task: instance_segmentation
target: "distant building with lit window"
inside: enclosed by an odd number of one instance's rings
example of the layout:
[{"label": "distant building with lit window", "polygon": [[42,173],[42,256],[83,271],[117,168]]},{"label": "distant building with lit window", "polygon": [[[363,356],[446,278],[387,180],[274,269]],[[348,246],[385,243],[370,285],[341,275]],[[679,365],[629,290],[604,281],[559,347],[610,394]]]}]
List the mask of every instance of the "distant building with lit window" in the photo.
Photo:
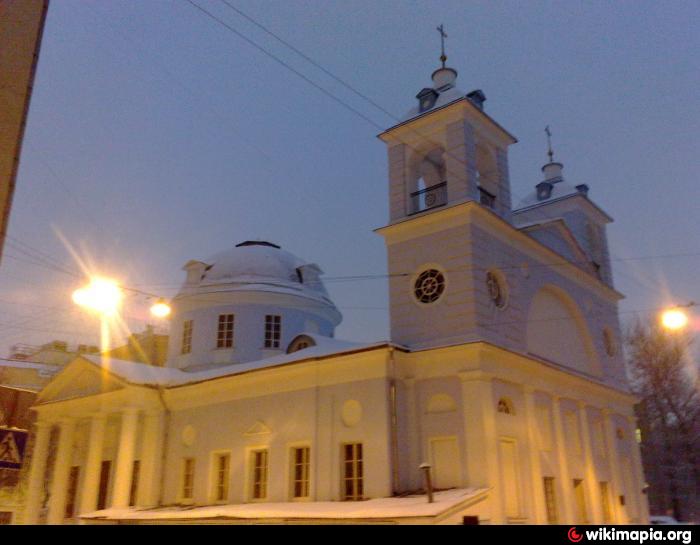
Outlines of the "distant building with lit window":
[{"label": "distant building with lit window", "polygon": [[[346,342],[333,338],[341,317],[323,285],[321,269],[270,242],[246,241],[208,259],[187,262],[183,287],[174,299],[168,357],[164,368],[87,355],[75,359],[42,391],[35,407],[38,416],[33,465],[29,476],[27,521],[152,522],[462,523],[617,524],[648,522],[633,406],[624,371],[617,311],[621,294],[614,289],[605,227],[612,219],[590,199],[587,184],[571,184],[563,177],[563,165],[550,158],[532,194],[514,208],[511,199],[507,149],[517,140],[484,111],[484,92],[463,93],[456,86],[457,71],[444,67],[433,72],[433,86],[418,93],[416,107],[379,137],[388,149],[389,224],[377,230],[387,246],[391,340],[367,344]],[[42,513],[40,487],[47,470],[53,474],[47,513]],[[435,491],[435,503],[427,503],[423,469],[427,462]],[[59,431],[55,462],[46,462],[51,429]]]}]

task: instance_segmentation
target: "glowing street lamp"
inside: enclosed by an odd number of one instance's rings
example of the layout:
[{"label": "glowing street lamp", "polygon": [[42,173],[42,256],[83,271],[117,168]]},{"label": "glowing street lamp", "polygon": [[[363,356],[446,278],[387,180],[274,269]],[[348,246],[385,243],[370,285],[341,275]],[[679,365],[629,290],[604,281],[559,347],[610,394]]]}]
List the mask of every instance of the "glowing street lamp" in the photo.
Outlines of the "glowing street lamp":
[{"label": "glowing street lamp", "polygon": [[683,329],[687,326],[689,320],[686,312],[682,308],[677,308],[666,309],[661,315],[661,323],[664,328],[670,330],[675,331]]},{"label": "glowing street lamp", "polygon": [[114,281],[110,279],[98,277],[93,277],[88,285],[73,292],[72,299],[78,305],[97,313],[103,317],[110,317],[117,314],[123,298],[123,292],[119,285]]},{"label": "glowing street lamp", "polygon": [[163,299],[161,298],[156,301],[156,303],[151,306],[150,311],[152,315],[158,318],[164,318],[168,316],[171,312],[171,306]]}]

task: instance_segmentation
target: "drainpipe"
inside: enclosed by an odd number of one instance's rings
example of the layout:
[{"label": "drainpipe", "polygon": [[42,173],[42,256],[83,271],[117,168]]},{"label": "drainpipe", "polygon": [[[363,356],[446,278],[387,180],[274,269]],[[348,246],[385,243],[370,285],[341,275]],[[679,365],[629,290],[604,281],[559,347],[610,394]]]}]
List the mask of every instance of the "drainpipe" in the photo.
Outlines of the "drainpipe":
[{"label": "drainpipe", "polygon": [[393,495],[397,495],[399,490],[399,462],[398,439],[398,418],[397,391],[395,373],[394,348],[389,346],[389,356],[390,372],[391,378],[389,384],[390,418],[390,432],[391,448],[392,470],[392,487]]}]

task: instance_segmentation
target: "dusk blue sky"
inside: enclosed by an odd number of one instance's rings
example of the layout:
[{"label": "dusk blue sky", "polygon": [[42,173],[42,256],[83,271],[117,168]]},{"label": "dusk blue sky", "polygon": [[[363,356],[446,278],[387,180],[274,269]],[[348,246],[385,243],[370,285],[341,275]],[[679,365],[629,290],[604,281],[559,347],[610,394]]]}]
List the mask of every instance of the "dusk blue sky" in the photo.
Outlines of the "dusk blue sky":
[{"label": "dusk blue sky", "polygon": [[[387,279],[331,280],[350,275],[383,275],[387,270],[383,240],[372,230],[388,222],[386,153],[375,128],[201,13],[185,0],[93,1],[52,0],[48,13],[9,228],[9,241],[0,271],[0,352],[17,342],[39,343],[58,338],[89,343],[98,339],[98,323],[74,307],[69,298],[79,279],[27,261],[26,244],[78,269],[55,233],[59,232],[100,270],[130,285],[166,296],[174,294],[184,278],[181,266],[190,259],[203,259],[246,239],[265,239],[321,266],[330,279],[326,285],[345,318],[336,335],[353,341],[388,338]],[[616,220],[608,228],[617,288],[628,296],[621,304],[622,321],[670,302],[700,301],[700,209],[699,4],[695,2],[629,2],[303,1],[229,1],[398,117],[409,109],[439,63],[438,24],[446,24],[448,64],[459,71],[458,87],[485,91],[487,112],[520,140],[510,148],[510,172],[515,204],[538,182],[546,157],[545,124],[552,128],[555,153],[569,182],[589,184],[591,198]],[[383,127],[393,125],[391,120],[217,0],[193,0]],[[141,296],[129,296],[124,310],[133,331],[146,324],[148,302]]]}]

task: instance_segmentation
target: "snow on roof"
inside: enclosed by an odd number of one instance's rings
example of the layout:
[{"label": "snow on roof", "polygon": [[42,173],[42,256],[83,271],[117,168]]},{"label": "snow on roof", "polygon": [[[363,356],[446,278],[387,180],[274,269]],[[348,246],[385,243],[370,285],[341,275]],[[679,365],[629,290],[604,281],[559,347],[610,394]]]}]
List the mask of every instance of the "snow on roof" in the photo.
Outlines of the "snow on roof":
[{"label": "snow on roof", "polygon": [[538,193],[536,189],[528,194],[518,205],[516,211],[520,211],[520,210],[541,204],[550,203],[565,198],[577,195],[582,195],[581,192],[572,185],[565,181],[561,180],[553,183],[550,197],[541,201],[538,197]]},{"label": "snow on roof", "polygon": [[178,369],[163,367],[157,367],[141,363],[111,358],[105,361],[101,356],[84,355],[83,358],[98,366],[106,369],[130,383],[140,385],[148,385],[168,387],[175,387],[204,381],[287,364],[309,359],[319,358],[386,346],[389,342],[359,343],[339,340],[315,334],[303,333],[313,339],[316,345],[288,354],[282,354],[256,361],[239,364],[233,364],[202,371],[186,372]]},{"label": "snow on roof", "polygon": [[57,372],[62,369],[62,365],[49,364],[27,361],[20,360],[0,359],[0,367],[20,368],[25,369],[31,369],[47,371],[53,371]]},{"label": "snow on roof", "polygon": [[400,120],[401,123],[409,120],[413,118],[441,108],[451,103],[462,99],[466,99],[466,93],[454,86],[439,93],[437,100],[432,107],[423,111],[420,111],[420,106],[415,106],[408,111]]},{"label": "snow on roof", "polygon": [[237,504],[196,507],[170,507],[141,510],[133,509],[107,509],[82,515],[83,519],[131,520],[219,519],[223,518],[234,519],[384,519],[420,517],[435,517],[462,504],[469,504],[482,499],[488,489],[453,489],[434,493],[434,503],[428,503],[425,495],[370,499],[365,501],[349,502],[332,501],[316,502],[260,503]]},{"label": "snow on roof", "polygon": [[316,264],[310,263],[271,243],[262,241],[246,241],[210,257],[203,262],[191,261],[186,265],[201,263],[204,267],[200,277],[194,282],[186,282],[178,297],[189,295],[196,291],[264,291],[274,293],[286,293],[309,298],[331,305],[333,304],[321,279],[322,271]]}]

